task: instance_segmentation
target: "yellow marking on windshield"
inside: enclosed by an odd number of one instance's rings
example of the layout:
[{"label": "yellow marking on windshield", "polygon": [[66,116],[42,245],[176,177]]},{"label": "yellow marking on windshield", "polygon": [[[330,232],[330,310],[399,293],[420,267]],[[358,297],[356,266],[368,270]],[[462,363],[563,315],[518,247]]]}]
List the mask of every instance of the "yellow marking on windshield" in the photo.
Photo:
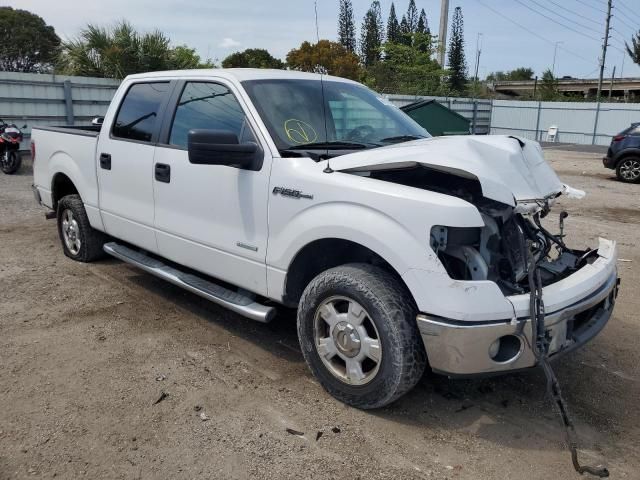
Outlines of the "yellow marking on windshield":
[{"label": "yellow marking on windshield", "polygon": [[313,127],[307,123],[297,119],[289,119],[284,124],[285,133],[290,141],[297,144],[303,144],[314,143],[318,137],[317,133]]}]

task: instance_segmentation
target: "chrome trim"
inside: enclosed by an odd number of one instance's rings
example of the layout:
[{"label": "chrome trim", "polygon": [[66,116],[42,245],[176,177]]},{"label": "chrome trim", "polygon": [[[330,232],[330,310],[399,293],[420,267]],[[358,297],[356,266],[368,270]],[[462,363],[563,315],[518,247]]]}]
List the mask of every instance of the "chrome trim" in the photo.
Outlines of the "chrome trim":
[{"label": "chrome trim", "polygon": [[184,274],[180,271],[165,264],[161,261],[148,256],[149,264],[143,263],[126,254],[127,250],[138,253],[114,242],[105,244],[103,248],[106,253],[125,262],[133,265],[141,269],[146,272],[158,277],[226,308],[247,318],[263,323],[267,323],[271,321],[275,314],[275,309],[256,302],[248,296],[225,289],[219,286],[216,287],[224,290],[237,297],[242,297],[247,303],[241,304],[230,301],[219,296],[190,284],[186,282],[181,278]]},{"label": "chrome trim", "polygon": [[[536,361],[531,347],[532,343],[531,322],[529,317],[507,322],[465,322],[450,320],[421,313],[417,317],[417,322],[432,369],[442,373],[454,375],[472,375],[514,370],[535,366]],[[614,271],[605,284],[594,293],[573,305],[547,315],[545,324],[552,339],[549,347],[550,355],[560,354],[578,347],[597,335],[607,322],[614,305],[618,282],[617,271]],[[518,335],[518,331],[525,347],[518,356],[507,362],[497,362],[490,359],[489,348],[494,341],[505,335]],[[604,307],[593,314],[594,324],[588,326],[588,334],[582,334],[578,343],[567,339],[567,326],[570,320],[580,313],[588,310],[605,301]]]}]

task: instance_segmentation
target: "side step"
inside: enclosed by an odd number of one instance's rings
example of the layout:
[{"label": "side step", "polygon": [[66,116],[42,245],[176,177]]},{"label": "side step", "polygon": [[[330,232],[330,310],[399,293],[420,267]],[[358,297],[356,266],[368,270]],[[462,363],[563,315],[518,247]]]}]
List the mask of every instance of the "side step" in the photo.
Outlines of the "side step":
[{"label": "side step", "polygon": [[235,292],[215,283],[192,274],[183,272],[145,254],[114,242],[104,244],[103,248],[106,253],[123,261],[138,267],[147,272],[209,300],[250,319],[264,323],[270,322],[275,314],[275,309],[258,303],[250,296],[239,292]]}]

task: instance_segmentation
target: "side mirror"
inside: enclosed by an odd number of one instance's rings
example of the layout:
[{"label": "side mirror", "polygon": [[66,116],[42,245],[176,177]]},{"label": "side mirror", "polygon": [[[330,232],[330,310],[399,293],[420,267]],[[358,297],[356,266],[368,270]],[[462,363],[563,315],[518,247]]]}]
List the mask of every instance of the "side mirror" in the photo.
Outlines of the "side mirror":
[{"label": "side mirror", "polygon": [[262,149],[255,143],[240,144],[236,134],[230,131],[218,130],[199,129],[188,131],[188,153],[190,164],[221,165],[252,170],[258,170],[262,167],[263,154]]},{"label": "side mirror", "polygon": [[91,122],[92,125],[96,126],[100,126],[102,125],[104,121],[104,117],[94,117]]},{"label": "side mirror", "polygon": [[25,129],[29,127],[28,126],[27,124],[24,124],[21,129]]}]

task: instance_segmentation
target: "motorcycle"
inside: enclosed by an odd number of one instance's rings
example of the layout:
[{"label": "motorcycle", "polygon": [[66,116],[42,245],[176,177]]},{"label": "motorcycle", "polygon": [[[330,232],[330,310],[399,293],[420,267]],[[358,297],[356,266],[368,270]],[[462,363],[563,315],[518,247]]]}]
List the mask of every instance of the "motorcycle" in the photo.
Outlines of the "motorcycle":
[{"label": "motorcycle", "polygon": [[[21,165],[21,157],[19,151],[20,144],[23,139],[22,131],[14,124],[9,124],[0,119],[0,170],[6,174],[12,174],[18,171]],[[23,129],[27,127],[27,125],[23,125]]]}]

